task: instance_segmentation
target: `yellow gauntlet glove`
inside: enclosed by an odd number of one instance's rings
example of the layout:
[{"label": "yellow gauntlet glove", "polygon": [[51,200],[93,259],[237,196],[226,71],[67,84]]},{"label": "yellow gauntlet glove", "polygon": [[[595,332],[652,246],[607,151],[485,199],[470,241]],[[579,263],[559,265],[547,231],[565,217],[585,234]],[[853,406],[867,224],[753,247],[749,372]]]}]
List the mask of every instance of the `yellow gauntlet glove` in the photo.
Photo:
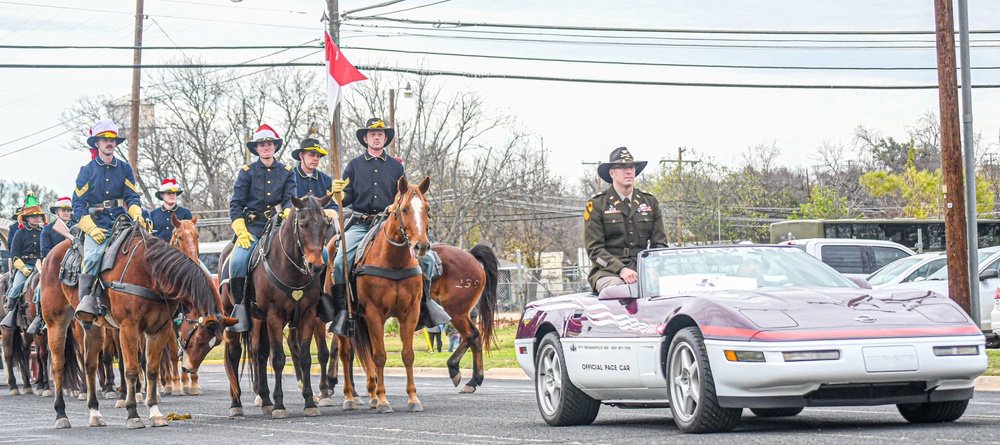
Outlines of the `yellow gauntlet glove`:
[{"label": "yellow gauntlet glove", "polygon": [[27,277],[31,275],[32,270],[26,266],[24,262],[19,258],[13,262],[13,267],[20,271],[23,275]]},{"label": "yellow gauntlet glove", "polygon": [[244,218],[238,218],[232,222],[231,226],[236,234],[237,236],[236,245],[244,249],[249,249],[253,240],[253,236],[248,230]]},{"label": "yellow gauntlet glove", "polygon": [[96,226],[92,219],[91,215],[85,215],[79,220],[78,226],[81,230],[89,235],[93,240],[99,244],[103,243],[106,238],[107,231]]},{"label": "yellow gauntlet glove", "polygon": [[128,214],[141,228],[148,229],[147,223],[143,217],[141,207],[137,205],[133,205],[128,208]]},{"label": "yellow gauntlet glove", "polygon": [[291,208],[286,208],[280,213],[280,217],[283,219],[287,219],[288,215],[289,216]]},{"label": "yellow gauntlet glove", "polygon": [[333,180],[332,183],[331,190],[335,195],[340,194],[342,195],[343,191],[350,182],[350,178],[347,179],[339,180]]}]

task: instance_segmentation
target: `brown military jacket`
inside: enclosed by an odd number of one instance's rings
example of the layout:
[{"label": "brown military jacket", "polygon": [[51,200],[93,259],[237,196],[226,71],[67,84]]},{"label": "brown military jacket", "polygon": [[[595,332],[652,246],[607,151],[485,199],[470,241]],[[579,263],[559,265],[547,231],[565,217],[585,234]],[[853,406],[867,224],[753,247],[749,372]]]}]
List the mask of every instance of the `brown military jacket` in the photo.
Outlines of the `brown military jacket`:
[{"label": "brown military jacket", "polygon": [[663,223],[663,216],[656,198],[651,194],[634,188],[631,205],[623,202],[616,190],[611,186],[604,191],[595,195],[587,202],[584,214],[584,246],[592,263],[592,267],[588,279],[591,287],[595,288],[598,279],[607,276],[617,276],[621,270],[626,267],[636,270],[638,254],[643,249],[667,247],[667,239]]}]

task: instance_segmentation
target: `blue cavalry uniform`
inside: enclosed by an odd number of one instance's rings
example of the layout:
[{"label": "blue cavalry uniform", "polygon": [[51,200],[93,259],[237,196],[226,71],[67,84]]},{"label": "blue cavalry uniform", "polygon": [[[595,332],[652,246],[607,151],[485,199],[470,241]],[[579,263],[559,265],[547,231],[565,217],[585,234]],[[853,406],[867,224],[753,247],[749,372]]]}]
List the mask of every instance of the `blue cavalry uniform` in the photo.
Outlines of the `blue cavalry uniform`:
[{"label": "blue cavalry uniform", "polygon": [[[333,192],[332,187],[332,177],[314,168],[310,174],[305,173],[303,165],[308,159],[301,154],[308,152],[315,153],[320,158],[329,154],[314,137],[301,140],[299,148],[291,152],[292,159],[300,159],[299,164],[293,169],[296,186],[296,194],[299,199],[307,196],[322,197]],[[324,293],[321,298],[317,313],[322,322],[327,322],[333,321],[337,311],[332,296]],[[333,220],[336,216],[337,205],[335,201],[331,199],[324,212],[328,220]],[[329,255],[325,243],[322,250],[322,259],[325,264],[329,265]],[[321,275],[321,283],[325,281],[326,273]]]},{"label": "blue cavalry uniform", "polygon": [[189,220],[193,219],[193,213],[188,209],[180,206],[176,206],[172,209],[167,209],[164,205],[150,211],[150,220],[151,224],[150,229],[153,235],[166,242],[170,242],[174,227],[171,216],[175,214],[178,220]]},{"label": "blue cavalry uniform", "polygon": [[[40,248],[42,226],[45,222],[45,216],[33,192],[27,191],[25,199],[26,199],[23,212],[18,219],[21,227],[16,233],[11,244],[10,252],[13,265],[16,270],[13,275],[12,284],[5,303],[7,314],[4,319],[0,322],[0,326],[9,329],[14,328],[16,324],[16,315],[19,309],[20,297],[25,283],[33,271],[37,260],[41,259]],[[25,221],[29,217],[41,218],[35,225]]]},{"label": "blue cavalry uniform", "polygon": [[270,165],[265,165],[260,158],[249,165],[244,165],[238,173],[230,203],[230,216],[236,237],[235,244],[229,259],[229,268],[224,271],[220,280],[225,281],[228,273],[231,294],[237,303],[232,316],[241,320],[238,324],[227,329],[234,332],[242,332],[249,328],[249,315],[242,301],[244,290],[250,253],[255,246],[263,232],[268,221],[280,211],[284,214],[291,208],[291,197],[296,194],[296,185],[292,168],[278,161],[277,155],[281,148],[282,140],[272,128],[265,124],[256,131],[252,140],[247,143],[247,147],[254,155],[258,155],[257,143],[269,141],[275,143],[275,152]]},{"label": "blue cavalry uniform", "polygon": [[8,226],[7,240],[8,248],[10,248],[13,242],[14,237],[19,228],[18,218],[22,213],[22,209],[19,207],[13,217],[14,222]]},{"label": "blue cavalry uniform", "polygon": [[[41,238],[41,257],[44,259],[53,248],[67,238],[55,231],[54,224],[48,224],[42,229]],[[55,205],[50,206],[50,213],[57,214],[58,209],[64,209],[72,212],[72,201],[70,197],[63,197],[58,199]],[[67,229],[71,228],[76,225],[76,220],[70,215],[70,219],[65,222]]]},{"label": "blue cavalry uniform", "polygon": [[92,127],[88,143],[95,158],[80,169],[76,182],[75,196],[73,200],[73,212],[80,228],[85,233],[83,266],[79,284],[80,302],[77,307],[76,316],[88,330],[94,318],[104,315],[105,309],[98,298],[101,288],[95,284],[101,258],[106,246],[108,233],[118,218],[126,215],[142,227],[146,225],[142,214],[141,201],[136,189],[134,173],[131,166],[125,161],[113,157],[105,163],[97,145],[99,141],[107,141],[106,149],[124,141],[124,137],[119,137],[117,127],[111,120],[101,120]]}]

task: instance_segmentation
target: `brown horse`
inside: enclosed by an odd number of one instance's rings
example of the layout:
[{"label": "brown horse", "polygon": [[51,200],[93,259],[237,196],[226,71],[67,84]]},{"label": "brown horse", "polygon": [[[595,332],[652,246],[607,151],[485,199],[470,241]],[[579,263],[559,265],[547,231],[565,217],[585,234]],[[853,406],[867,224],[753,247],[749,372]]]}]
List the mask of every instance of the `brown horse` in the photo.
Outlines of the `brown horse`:
[{"label": "brown horse", "polygon": [[[179,371],[178,363],[181,359],[179,345],[181,341],[196,332],[199,326],[197,317],[193,317],[188,314],[183,314],[181,324],[176,328],[174,341],[168,342],[168,351],[169,363],[167,376],[170,384],[168,393],[176,396],[191,395],[200,395],[202,391],[199,382],[198,372],[184,373]],[[196,226],[199,217],[195,214],[191,220],[178,220],[175,214],[171,214],[171,221],[175,229],[172,234],[170,245],[176,248],[194,261],[200,264],[199,233]]]},{"label": "brown horse", "polygon": [[[30,362],[29,358],[34,336],[25,332],[29,322],[33,319],[34,313],[30,314],[32,318],[28,318],[28,310],[20,310],[12,329],[0,328],[0,336],[2,336],[3,355],[10,395],[14,396],[22,394],[32,394],[33,390],[31,386],[30,371]],[[32,273],[27,279],[22,288],[22,295],[17,297],[21,300],[20,305],[28,306],[24,303],[30,303],[33,298],[34,289],[38,282],[38,273]],[[15,368],[19,369],[22,377],[23,389],[18,390]],[[13,273],[21,273],[19,270]]]},{"label": "brown horse", "polygon": [[[293,205],[287,218],[270,239],[259,241],[257,249],[263,248],[266,252],[260,260],[260,266],[251,271],[246,284],[246,295],[253,321],[251,329],[241,333],[227,332],[225,363],[230,383],[231,404],[230,416],[244,415],[240,395],[240,360],[245,356],[249,362],[251,382],[261,400],[262,412],[276,418],[288,417],[287,411],[283,403],[282,375],[286,360],[283,344],[283,331],[286,325],[290,326],[289,338],[290,350],[299,352],[292,357],[304,371],[302,378],[302,394],[305,404],[305,416],[319,416],[319,410],[314,399],[308,371],[311,363],[310,344],[315,326],[316,311],[321,291],[320,276],[324,268],[322,250],[329,222],[323,211],[331,199],[331,195],[320,197],[290,198]],[[269,354],[275,377],[275,385],[272,402],[268,390],[266,369]],[[227,283],[223,288],[227,309],[232,310],[234,302]],[[220,261],[220,277],[228,265],[227,261]],[[224,259],[232,249],[227,247],[223,255]]]},{"label": "brown horse", "polygon": [[[386,209],[387,219],[373,238],[367,252],[358,252],[357,301],[359,308],[359,321],[355,337],[359,356],[365,369],[370,406],[374,404],[380,414],[393,411],[385,395],[384,369],[386,361],[384,338],[384,325],[389,316],[398,318],[400,333],[413,332],[417,325],[422,295],[422,278],[417,257],[425,255],[430,248],[427,233],[429,205],[424,195],[429,190],[430,178],[426,178],[417,186],[410,185],[402,176],[398,182],[398,192],[392,205]],[[422,406],[416,394],[413,372],[413,335],[402,335],[402,359],[407,375],[408,410],[423,411]],[[392,279],[363,272],[363,266],[369,270],[386,269],[408,277],[399,279]],[[348,404],[353,401],[353,387],[348,391],[346,378],[345,383],[345,409],[349,409]]]},{"label": "brown horse", "polygon": [[[135,230],[118,249],[105,253],[116,256],[114,266],[100,275],[102,282],[108,283],[101,297],[108,309],[108,316],[95,320],[95,327],[110,326],[113,319],[120,327],[122,358],[125,364],[127,393],[125,398],[128,415],[126,427],[141,428],[145,426],[137,413],[135,393],[141,369],[139,362],[139,344],[144,338],[147,362],[146,373],[146,403],[153,426],[166,426],[166,421],[158,407],[157,387],[162,353],[169,334],[173,314],[179,304],[184,304],[205,320],[207,328],[187,344],[185,371],[196,371],[211,347],[220,342],[224,327],[234,324],[236,320],[221,315],[220,301],[212,283],[197,264],[169,245],[141,230]],[[58,278],[60,265],[70,244],[68,240],[56,246],[49,254],[42,270],[42,298],[43,317],[49,329],[49,347],[52,358],[52,373],[55,389],[56,428],[67,428],[71,426],[66,414],[63,396],[63,374],[67,359],[66,350],[75,348],[72,340],[67,341],[67,329],[74,320],[74,308],[78,301],[77,289],[61,283]],[[106,424],[100,413],[95,382],[99,354],[105,335],[104,329],[92,328],[85,332],[83,348],[91,426],[102,426]],[[137,292],[136,288],[122,287],[121,283],[146,289],[152,295],[140,296],[128,292]]]}]

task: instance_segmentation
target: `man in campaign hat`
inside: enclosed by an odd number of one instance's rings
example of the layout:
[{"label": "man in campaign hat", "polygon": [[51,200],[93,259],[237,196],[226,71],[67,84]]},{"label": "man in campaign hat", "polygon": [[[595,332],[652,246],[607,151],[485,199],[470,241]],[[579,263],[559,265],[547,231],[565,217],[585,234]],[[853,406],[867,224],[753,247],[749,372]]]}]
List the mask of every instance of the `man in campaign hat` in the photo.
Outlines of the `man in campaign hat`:
[{"label": "man in campaign hat", "polygon": [[169,243],[172,237],[174,227],[171,217],[174,214],[178,220],[189,220],[193,219],[193,215],[190,210],[177,204],[177,197],[183,193],[175,178],[164,178],[161,182],[158,190],[155,194],[156,198],[162,201],[161,206],[149,212],[151,225],[150,229],[153,235],[162,240]]},{"label": "man in campaign hat", "polygon": [[3,328],[11,329],[16,326],[16,317],[20,309],[21,294],[26,280],[33,272],[36,262],[41,258],[40,250],[42,226],[46,223],[46,218],[40,204],[32,191],[27,191],[22,213],[18,218],[20,228],[13,240],[10,250],[13,265],[16,270],[5,303],[6,315],[0,323]]},{"label": "man in campaign hat", "polygon": [[[318,169],[319,161],[329,153],[321,145],[318,139],[311,137],[301,140],[299,148],[291,152],[292,158],[299,160],[298,165],[293,169],[296,186],[296,193],[298,198],[303,198],[307,196],[313,196],[320,198],[332,192],[332,178]],[[333,321],[337,312],[332,296],[324,293],[321,297],[320,303],[317,309],[317,314],[324,323]],[[336,201],[331,199],[324,212],[328,220],[332,221],[338,217],[336,212],[337,206]],[[328,252],[324,244],[322,255],[324,264],[329,264]],[[321,274],[321,280],[325,280],[326,274]]]}]

